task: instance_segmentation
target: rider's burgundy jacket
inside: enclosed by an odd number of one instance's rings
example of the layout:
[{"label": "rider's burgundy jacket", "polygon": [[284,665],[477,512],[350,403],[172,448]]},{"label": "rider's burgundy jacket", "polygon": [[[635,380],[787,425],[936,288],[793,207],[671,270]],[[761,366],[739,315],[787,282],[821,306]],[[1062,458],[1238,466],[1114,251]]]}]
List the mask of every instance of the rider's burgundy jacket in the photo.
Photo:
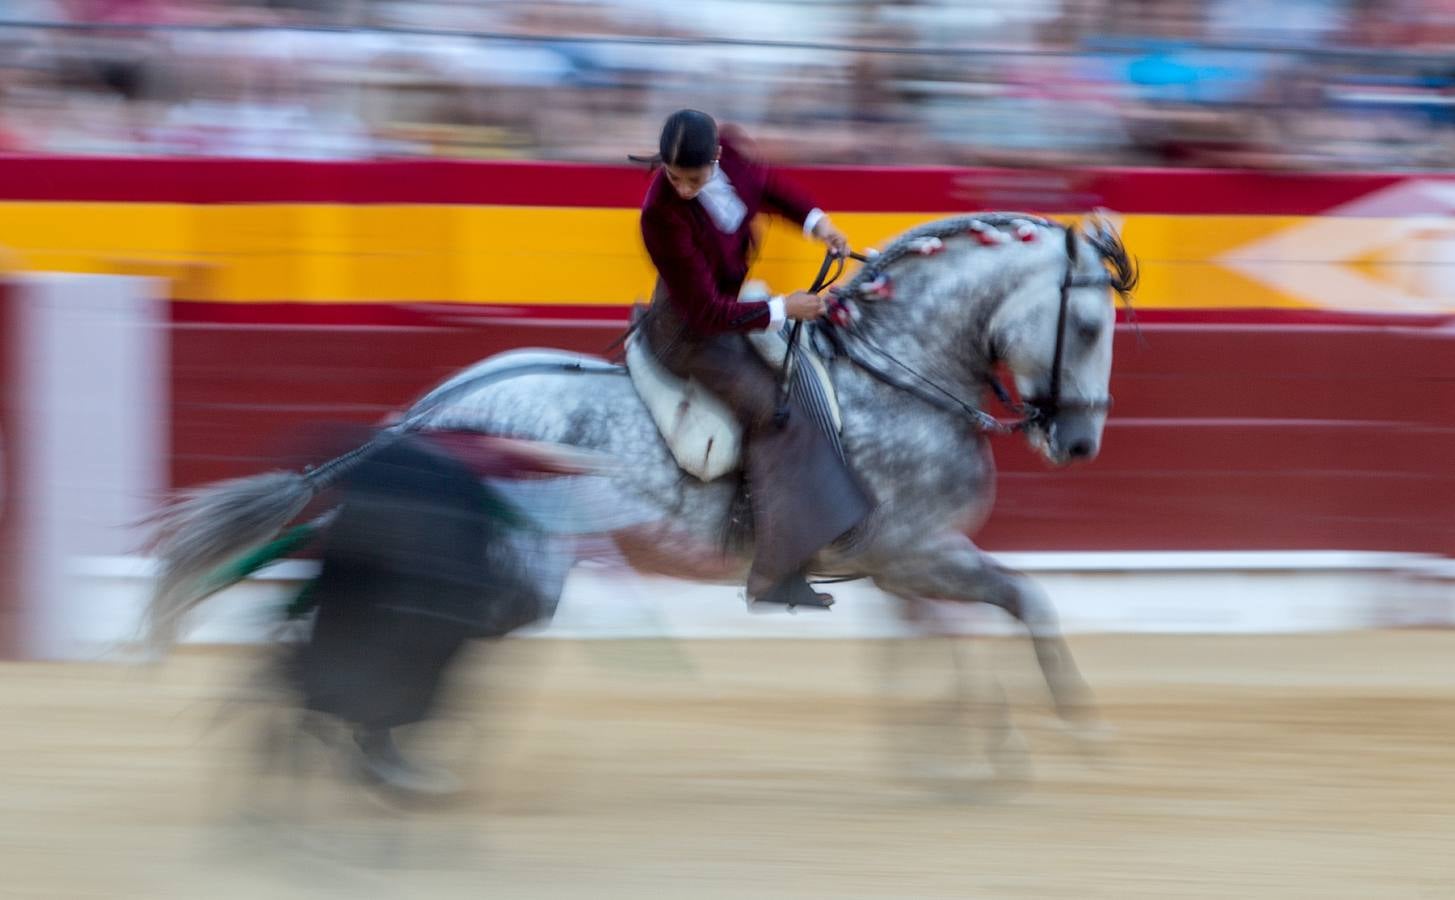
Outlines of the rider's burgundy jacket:
[{"label": "rider's burgundy jacket", "polygon": [[647,192],[640,217],[643,241],[671,300],[687,327],[700,336],[731,332],[746,332],[768,328],[771,316],[768,303],[739,301],[738,296],[747,274],[754,246],[753,218],[761,209],[775,212],[803,227],[816,205],[774,170],[746,155],[742,140],[725,129],[721,137],[720,169],[747,210],[738,229],[730,235],[720,230],[697,199],[685,200],[678,195],[661,170],[656,173]]}]

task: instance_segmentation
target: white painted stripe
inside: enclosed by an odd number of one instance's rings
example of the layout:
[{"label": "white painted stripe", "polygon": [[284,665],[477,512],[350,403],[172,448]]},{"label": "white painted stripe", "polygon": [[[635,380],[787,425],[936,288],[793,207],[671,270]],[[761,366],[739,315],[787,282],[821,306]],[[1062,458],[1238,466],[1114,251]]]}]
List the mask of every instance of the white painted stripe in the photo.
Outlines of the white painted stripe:
[{"label": "white painted stripe", "polygon": [[[1296,633],[1407,626],[1448,627],[1455,624],[1455,561],[1409,553],[1240,553],[1007,554],[1000,558],[1028,572],[1052,599],[1066,633]],[[874,639],[911,633],[897,615],[897,603],[865,581],[833,587],[838,602],[832,612],[747,612],[740,586],[699,584],[641,576],[605,565],[584,564],[571,574],[557,616],[545,627],[522,632],[521,637],[585,639],[663,638],[670,639]],[[137,638],[152,565],[136,557],[101,557],[75,560],[70,581],[84,588],[72,608],[73,640],[104,655]],[[209,600],[197,613],[185,639],[195,643],[249,643],[265,640],[280,611],[315,567],[306,561],[285,561]],[[935,604],[934,615],[946,631],[979,634],[1014,634],[1020,631],[1002,612],[983,605]]]},{"label": "white painted stripe", "polygon": [[[1029,573],[1046,572],[1196,572],[1211,571],[1294,572],[1405,571],[1434,571],[1446,567],[1455,568],[1455,561],[1427,554],[1355,551],[1134,551],[1130,552],[1012,552],[992,554],[996,560],[1012,568]],[[108,578],[146,578],[155,571],[154,561],[138,556],[101,556],[73,559],[69,568],[74,575]],[[317,564],[306,560],[283,560],[253,575],[253,581],[295,581],[313,576]]]}]

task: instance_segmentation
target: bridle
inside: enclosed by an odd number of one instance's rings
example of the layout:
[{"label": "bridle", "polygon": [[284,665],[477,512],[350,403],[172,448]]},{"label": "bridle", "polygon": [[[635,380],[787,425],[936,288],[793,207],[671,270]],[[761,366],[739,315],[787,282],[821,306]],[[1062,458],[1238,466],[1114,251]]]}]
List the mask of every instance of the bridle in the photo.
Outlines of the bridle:
[{"label": "bridle", "polygon": [[[835,326],[831,322],[820,327],[834,349],[878,381],[906,393],[935,408],[966,418],[977,431],[990,434],[1009,434],[1039,427],[1048,429],[1057,415],[1070,411],[1091,412],[1109,409],[1113,402],[1111,396],[1068,401],[1062,397],[1063,373],[1070,291],[1077,288],[1111,285],[1111,279],[1104,271],[1097,277],[1078,276],[1079,247],[1075,227],[1064,227],[1066,268],[1061,281],[1055,340],[1049,388],[1046,396],[1027,398],[1019,404],[996,376],[988,375],[986,381],[999,400],[1019,418],[1005,421],[969,403],[899,360],[863,333],[854,331],[852,324]],[[815,283],[814,293],[831,284],[843,270],[844,260],[831,250],[826,253]],[[852,252],[847,255],[870,266],[883,265],[883,259]],[[907,374],[913,380],[905,381],[892,374],[866,351]],[[789,360],[798,340],[801,322],[796,322],[790,334]],[[786,365],[783,384],[785,391],[791,373]],[[832,277],[827,277],[832,264],[837,258],[838,266]],[[780,413],[786,414],[786,404],[780,403]]]},{"label": "bridle", "polygon": [[[791,328],[780,376],[778,394],[774,420],[780,428],[785,423],[789,414],[789,402],[797,347],[800,340],[803,323],[801,319],[795,320]],[[808,292],[815,294],[832,286],[842,274],[846,265],[846,256],[866,264],[870,262],[870,257],[850,250],[842,254],[831,248],[826,251],[816,276]]]},{"label": "bridle", "polygon": [[1062,398],[1062,378],[1070,291],[1075,288],[1105,286],[1111,282],[1104,272],[1097,278],[1077,277],[1076,272],[1079,255],[1079,247],[1076,237],[1076,229],[1068,227],[1064,229],[1067,266],[1061,282],[1055,344],[1052,360],[1050,387],[1045,398],[1027,398],[1022,406],[1031,412],[1034,420],[1047,422],[1062,411],[1093,412],[1110,409],[1113,399],[1108,395],[1102,398],[1067,401]]}]

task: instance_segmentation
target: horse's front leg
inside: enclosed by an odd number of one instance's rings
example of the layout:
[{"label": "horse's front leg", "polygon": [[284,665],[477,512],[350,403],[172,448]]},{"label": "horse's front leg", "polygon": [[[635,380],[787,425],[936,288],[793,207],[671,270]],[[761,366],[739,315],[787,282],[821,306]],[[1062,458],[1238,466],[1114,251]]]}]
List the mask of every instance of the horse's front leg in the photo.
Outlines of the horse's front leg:
[{"label": "horse's front leg", "polygon": [[1045,594],[1027,576],[1003,567],[984,555],[966,536],[951,531],[927,542],[918,542],[915,548],[876,574],[874,581],[891,594],[965,602],[982,602],[1001,608],[1025,626],[1058,715],[1069,724],[1082,729],[1097,722],[1093,699],[1061,632],[1057,615]]}]

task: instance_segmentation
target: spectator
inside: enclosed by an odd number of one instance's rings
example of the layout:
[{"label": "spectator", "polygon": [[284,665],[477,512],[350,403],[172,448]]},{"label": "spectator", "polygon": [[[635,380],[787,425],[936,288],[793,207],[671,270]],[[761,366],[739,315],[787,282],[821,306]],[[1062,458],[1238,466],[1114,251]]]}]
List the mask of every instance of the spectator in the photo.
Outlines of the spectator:
[{"label": "spectator", "polygon": [[[735,0],[704,0],[685,8],[665,0],[495,0],[266,0],[0,0],[0,17],[59,23],[69,29],[0,27],[0,52],[27,72],[0,91],[8,149],[67,153],[161,153],[357,159],[401,153],[617,161],[624,141],[678,105],[706,106],[751,126],[774,156],[795,162],[903,165],[951,163],[1281,165],[1441,167],[1451,140],[1451,70],[1438,51],[1455,44],[1455,0],[999,0],[978,4],[933,0],[783,0],[746,23]],[[174,24],[245,26],[238,32],[168,30]],[[385,26],[392,31],[298,29]]]}]

